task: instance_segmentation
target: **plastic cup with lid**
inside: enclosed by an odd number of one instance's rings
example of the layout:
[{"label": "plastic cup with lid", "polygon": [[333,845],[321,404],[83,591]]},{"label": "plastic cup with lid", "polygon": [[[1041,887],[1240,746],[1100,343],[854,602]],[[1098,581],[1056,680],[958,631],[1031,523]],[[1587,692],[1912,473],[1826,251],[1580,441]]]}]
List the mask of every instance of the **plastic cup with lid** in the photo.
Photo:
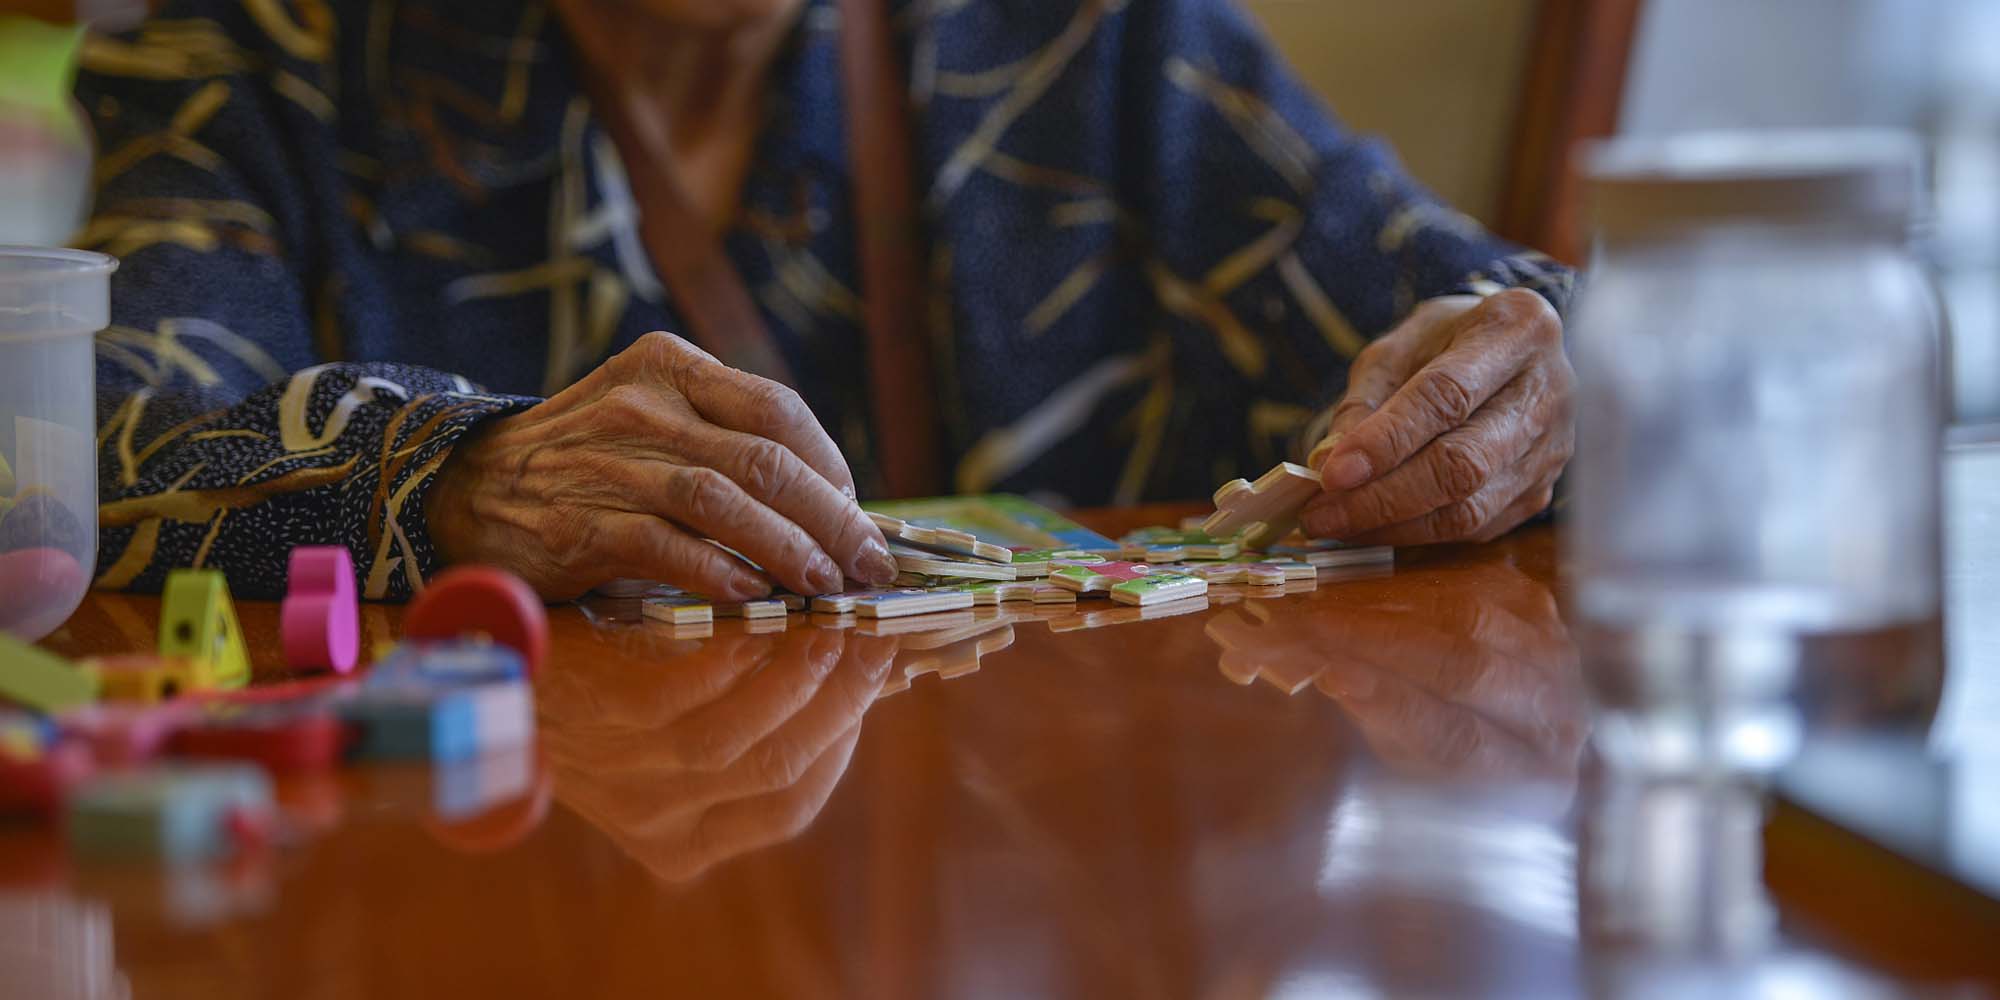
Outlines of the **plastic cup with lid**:
[{"label": "plastic cup with lid", "polygon": [[109,323],[109,278],[118,265],[115,258],[85,251],[27,246],[0,246],[0,629],[23,640],[37,640],[62,624],[77,607],[91,580],[97,550],[95,411],[93,335]]}]

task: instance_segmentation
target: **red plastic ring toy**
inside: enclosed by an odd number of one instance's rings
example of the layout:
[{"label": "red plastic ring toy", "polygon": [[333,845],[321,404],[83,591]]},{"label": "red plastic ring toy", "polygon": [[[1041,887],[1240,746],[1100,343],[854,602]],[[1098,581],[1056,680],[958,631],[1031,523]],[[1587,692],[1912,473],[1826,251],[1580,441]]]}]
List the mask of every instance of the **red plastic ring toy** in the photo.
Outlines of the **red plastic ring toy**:
[{"label": "red plastic ring toy", "polygon": [[481,634],[519,653],[530,676],[538,671],[545,657],[548,643],[548,617],[539,596],[519,577],[493,566],[457,566],[437,576],[410,605],[404,621],[405,636],[416,640],[453,640]]}]

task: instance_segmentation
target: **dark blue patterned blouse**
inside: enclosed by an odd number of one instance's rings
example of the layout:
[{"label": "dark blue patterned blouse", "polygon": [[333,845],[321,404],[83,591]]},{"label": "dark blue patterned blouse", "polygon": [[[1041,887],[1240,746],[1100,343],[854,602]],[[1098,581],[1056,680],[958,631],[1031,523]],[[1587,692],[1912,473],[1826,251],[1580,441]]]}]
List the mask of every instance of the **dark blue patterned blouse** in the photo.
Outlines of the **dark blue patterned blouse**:
[{"label": "dark blue patterned blouse", "polygon": [[[650,330],[681,328],[634,228],[635,210],[614,145],[596,123],[559,23],[541,0],[172,0],[140,31],[88,43],[79,93],[99,128],[98,208],[78,244],[124,258],[98,354],[102,543],[98,585],[155,589],[173,566],[220,566],[241,596],[281,593],[286,551],[307,542],[350,546],[367,596],[405,596],[437,563],[421,514],[426,488],[455,441],[483,421],[533,405]],[[1336,396],[1353,353],[1427,296],[1524,284],[1562,303],[1570,275],[1545,259],[1500,243],[1414,185],[1382,147],[1342,132],[1228,0],[912,0],[896,17],[911,80],[932,281],[939,415],[955,489],[1032,491],[1083,503],[1202,497],[1223,479],[1268,468],[1312,412]],[[739,221],[726,243],[814,410],[868,484],[871,447],[833,2],[812,0],[783,63]]]}]

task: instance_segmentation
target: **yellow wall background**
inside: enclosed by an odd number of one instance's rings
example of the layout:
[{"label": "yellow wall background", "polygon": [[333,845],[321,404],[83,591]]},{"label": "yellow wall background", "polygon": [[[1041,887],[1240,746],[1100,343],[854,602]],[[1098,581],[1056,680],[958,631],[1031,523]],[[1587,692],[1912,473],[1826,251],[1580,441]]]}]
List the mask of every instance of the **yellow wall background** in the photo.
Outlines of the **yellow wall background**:
[{"label": "yellow wall background", "polygon": [[1414,174],[1456,207],[1489,222],[1501,196],[1519,86],[1524,76],[1536,0],[1241,0],[1246,8],[1260,18],[1298,73],[1322,93],[1348,127],[1388,138]]}]

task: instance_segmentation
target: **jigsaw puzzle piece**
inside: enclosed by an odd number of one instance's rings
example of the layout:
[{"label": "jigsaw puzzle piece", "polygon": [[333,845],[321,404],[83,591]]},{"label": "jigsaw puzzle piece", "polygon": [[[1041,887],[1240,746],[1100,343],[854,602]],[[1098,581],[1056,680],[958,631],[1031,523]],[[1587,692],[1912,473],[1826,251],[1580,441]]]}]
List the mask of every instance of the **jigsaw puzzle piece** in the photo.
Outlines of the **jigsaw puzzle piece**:
[{"label": "jigsaw puzzle piece", "polygon": [[1146,564],[1121,561],[1109,561],[1099,564],[1056,567],[1049,575],[1050,584],[1079,593],[1091,593],[1110,590],[1116,584],[1135,580],[1153,573],[1154,569]]},{"label": "jigsaw puzzle piece", "polygon": [[891,544],[893,550],[895,543],[900,542],[910,546],[947,554],[999,563],[1010,563],[1014,557],[1012,551],[1006,547],[981,541],[971,533],[951,529],[924,527],[885,514],[870,512],[869,516]]},{"label": "jigsaw puzzle piece", "polygon": [[947,578],[997,580],[1014,580],[1017,571],[1009,564],[943,557],[914,549],[898,543],[891,543],[889,550],[900,572]]},{"label": "jigsaw puzzle piece", "polygon": [[1299,511],[1321,490],[1319,477],[1308,468],[1289,462],[1282,462],[1253,483],[1241,478],[1226,484],[1213,495],[1217,511],[1203,522],[1202,530],[1213,536],[1234,538],[1245,548],[1260,549],[1282,540],[1296,528]]},{"label": "jigsaw puzzle piece", "polygon": [[712,622],[715,616],[715,605],[706,598],[686,593],[654,594],[641,599],[641,608],[644,618],[677,626],[695,625]]},{"label": "jigsaw puzzle piece", "polygon": [[1141,606],[1167,603],[1207,594],[1208,582],[1198,577],[1179,573],[1157,573],[1136,579],[1119,582],[1108,588],[1111,600],[1123,604]]},{"label": "jigsaw puzzle piece", "polygon": [[1065,565],[1086,565],[1102,563],[1111,560],[1107,555],[1086,550],[1070,548],[1016,550],[1013,565],[1017,579],[1047,577],[1053,568]]}]

